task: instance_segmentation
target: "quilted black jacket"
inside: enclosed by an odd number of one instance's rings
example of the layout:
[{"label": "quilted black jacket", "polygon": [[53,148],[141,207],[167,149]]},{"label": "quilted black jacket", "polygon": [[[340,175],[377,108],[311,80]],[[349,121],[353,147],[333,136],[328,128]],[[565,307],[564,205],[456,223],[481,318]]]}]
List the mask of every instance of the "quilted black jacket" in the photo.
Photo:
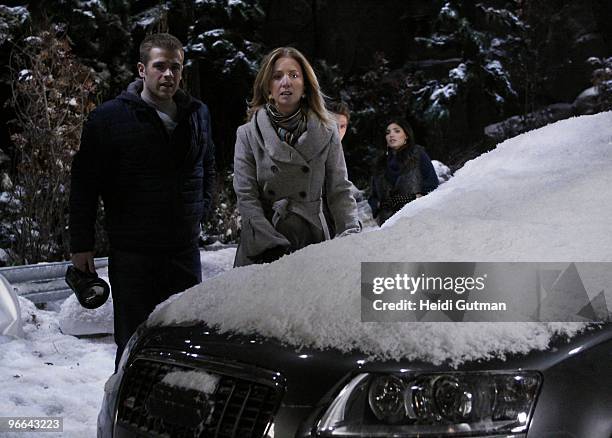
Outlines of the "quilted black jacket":
[{"label": "quilted black jacket", "polygon": [[70,226],[71,248],[72,253],[94,250],[94,226],[99,195],[103,201],[106,217],[105,227],[112,247],[129,251],[142,252],[153,250],[173,252],[196,244],[200,229],[200,224],[210,208],[215,178],[214,161],[214,146],[211,135],[210,115],[207,106],[180,90],[175,94],[178,110],[178,125],[170,136],[155,110],[141,99],[142,81],[134,82],[118,97],[101,105],[92,112],[83,129],[80,149],[75,156],[72,164],[70,206]]}]

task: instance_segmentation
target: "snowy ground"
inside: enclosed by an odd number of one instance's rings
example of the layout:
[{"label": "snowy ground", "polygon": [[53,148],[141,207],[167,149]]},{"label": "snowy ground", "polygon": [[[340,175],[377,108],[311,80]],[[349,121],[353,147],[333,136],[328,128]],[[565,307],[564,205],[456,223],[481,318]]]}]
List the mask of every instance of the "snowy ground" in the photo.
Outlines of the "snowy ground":
[{"label": "snowy ground", "polygon": [[[87,311],[79,306],[75,298],[71,296],[61,312],[39,310],[27,299],[20,298],[20,302],[25,338],[13,340],[0,336],[0,416],[63,416],[63,434],[47,433],[43,436],[58,436],[74,438],[86,438],[95,437],[97,416],[102,401],[104,384],[114,370],[115,344],[111,336],[80,338],[64,334],[60,331],[60,321],[69,320],[71,314],[75,321],[69,328],[78,332],[83,332],[92,327],[112,327],[112,307],[105,305],[110,312],[101,308],[99,312]],[[232,268],[235,248],[229,248],[216,251],[202,251],[203,278],[209,278]],[[38,432],[4,434],[0,433],[1,437],[41,437]]]}]

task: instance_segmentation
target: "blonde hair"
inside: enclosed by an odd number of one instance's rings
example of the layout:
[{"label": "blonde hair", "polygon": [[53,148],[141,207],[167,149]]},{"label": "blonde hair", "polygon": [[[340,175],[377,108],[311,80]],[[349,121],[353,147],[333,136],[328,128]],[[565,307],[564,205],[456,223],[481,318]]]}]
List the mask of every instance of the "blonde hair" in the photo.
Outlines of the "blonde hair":
[{"label": "blonde hair", "polygon": [[315,73],[311,65],[302,53],[293,47],[279,47],[267,54],[263,59],[253,85],[253,99],[248,103],[247,116],[247,120],[250,121],[259,108],[263,107],[268,101],[268,97],[270,93],[270,89],[269,85],[272,78],[274,65],[277,60],[284,57],[288,57],[293,59],[299,63],[304,75],[304,83],[307,106],[324,124],[329,126],[333,123],[332,119],[326,108],[324,101],[325,96],[321,90]]}]

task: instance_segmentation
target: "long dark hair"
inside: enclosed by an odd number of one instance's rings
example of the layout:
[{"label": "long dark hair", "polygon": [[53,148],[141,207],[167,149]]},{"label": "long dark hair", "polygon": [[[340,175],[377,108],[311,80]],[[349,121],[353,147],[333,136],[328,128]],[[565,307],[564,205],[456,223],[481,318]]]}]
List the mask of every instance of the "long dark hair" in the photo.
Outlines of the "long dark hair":
[{"label": "long dark hair", "polygon": [[[418,156],[416,153],[416,145],[414,132],[410,124],[404,119],[400,117],[392,117],[385,122],[385,130],[392,123],[396,124],[403,130],[406,135],[406,145],[397,152],[397,156],[401,164],[406,167],[415,167],[418,163]],[[376,162],[376,169],[378,173],[383,173],[386,169],[388,158],[388,147],[385,141],[384,152],[380,154]]]}]

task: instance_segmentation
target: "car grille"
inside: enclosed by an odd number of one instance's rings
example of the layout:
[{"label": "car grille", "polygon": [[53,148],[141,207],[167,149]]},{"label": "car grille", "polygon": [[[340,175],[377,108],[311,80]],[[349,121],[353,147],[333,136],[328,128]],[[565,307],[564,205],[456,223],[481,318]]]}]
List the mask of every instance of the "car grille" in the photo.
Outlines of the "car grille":
[{"label": "car grille", "polygon": [[[174,393],[163,403],[175,405],[175,409],[171,414],[159,416],[151,412],[147,401],[151,398],[155,398],[156,387],[168,372],[193,370],[193,367],[145,359],[137,359],[128,369],[122,385],[118,408],[117,421],[120,426],[131,430],[135,434],[154,437],[165,437],[180,438],[184,437],[227,438],[261,438],[280,403],[282,390],[262,384],[221,374],[216,391],[208,400],[201,394],[194,390],[173,388]],[[199,416],[194,413],[203,414]]]}]

